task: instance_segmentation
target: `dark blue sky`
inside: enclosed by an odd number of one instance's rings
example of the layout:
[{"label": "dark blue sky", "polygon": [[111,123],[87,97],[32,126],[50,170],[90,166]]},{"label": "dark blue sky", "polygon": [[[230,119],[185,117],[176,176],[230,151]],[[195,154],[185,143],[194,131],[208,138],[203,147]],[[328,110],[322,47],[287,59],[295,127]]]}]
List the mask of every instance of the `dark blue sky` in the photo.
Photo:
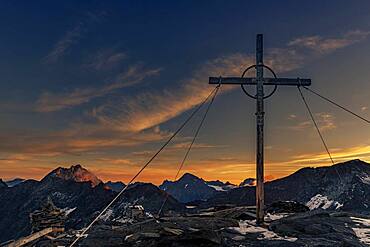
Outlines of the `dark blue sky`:
[{"label": "dark blue sky", "polygon": [[[39,178],[54,166],[80,163],[100,173],[103,178],[126,179],[147,158],[187,115],[189,110],[200,102],[211,89],[207,85],[207,76],[230,75],[238,76],[244,67],[253,63],[256,33],[263,33],[265,38],[266,63],[272,66],[279,76],[304,76],[313,78],[313,87],[365,116],[369,116],[370,72],[367,68],[370,61],[370,28],[369,1],[241,1],[1,1],[0,6],[0,75],[0,135],[4,141],[0,147],[3,163],[0,170],[4,177],[22,176]],[[254,102],[244,96],[238,88],[230,90],[227,86],[218,98],[187,167],[188,170],[206,177],[237,181],[254,174]],[[276,95],[266,102],[266,130],[267,174],[275,177],[285,175],[303,166],[328,164],[322,148],[295,89],[279,88]],[[367,126],[311,96],[309,100],[338,161],[356,157],[369,159],[370,138]],[[170,151],[158,160],[157,167],[142,178],[156,182],[165,178],[175,169],[195,125],[195,121],[176,142]],[[20,167],[26,170],[18,174]],[[164,166],[169,172],[163,173]]]}]

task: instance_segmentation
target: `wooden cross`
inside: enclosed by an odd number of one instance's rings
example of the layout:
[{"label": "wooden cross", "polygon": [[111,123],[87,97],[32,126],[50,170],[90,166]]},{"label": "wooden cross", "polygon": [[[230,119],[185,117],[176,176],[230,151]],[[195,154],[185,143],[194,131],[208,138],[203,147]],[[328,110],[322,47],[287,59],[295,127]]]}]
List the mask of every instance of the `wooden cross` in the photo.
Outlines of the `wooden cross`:
[{"label": "wooden cross", "polygon": [[[247,95],[257,100],[256,101],[257,146],[256,159],[256,178],[257,182],[256,187],[256,215],[257,223],[263,223],[264,219],[264,145],[263,141],[264,113],[264,99],[270,97],[275,91],[278,86],[311,86],[311,79],[289,78],[277,78],[276,75],[271,68],[263,64],[263,34],[257,34],[256,43],[256,64],[249,67],[244,71],[241,77],[209,77],[209,84],[239,84]],[[256,85],[256,95],[249,94],[243,85]],[[256,77],[243,77],[250,68],[256,68]],[[266,85],[274,86],[274,90],[266,96],[264,94],[264,86]],[[264,68],[268,69],[274,76],[273,78],[263,77]]]}]

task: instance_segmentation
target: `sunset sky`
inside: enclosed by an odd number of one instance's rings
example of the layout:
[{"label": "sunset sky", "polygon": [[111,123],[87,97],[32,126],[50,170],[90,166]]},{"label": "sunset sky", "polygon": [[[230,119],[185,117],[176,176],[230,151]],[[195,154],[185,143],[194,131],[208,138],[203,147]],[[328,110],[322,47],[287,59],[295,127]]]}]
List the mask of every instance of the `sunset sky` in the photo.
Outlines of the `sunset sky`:
[{"label": "sunset sky", "polygon": [[[281,77],[307,77],[313,79],[311,88],[344,105],[366,118],[370,119],[370,1],[272,1],[255,1],[58,1],[1,1],[0,6],[0,96],[0,178],[9,179],[16,177],[39,179],[58,166],[83,165],[104,180],[120,180],[127,182],[186,118],[192,109],[207,96],[213,87],[208,85],[208,76],[240,76],[243,69],[254,63],[255,37],[257,33],[264,33],[265,61]],[[255,102],[235,86],[223,86],[211,109],[183,171],[190,172],[206,179],[217,179],[239,183],[246,178],[255,176]],[[265,175],[269,179],[287,175],[303,167],[329,165],[329,160],[296,88],[281,87],[265,104]],[[370,162],[370,125],[304,91],[324,136],[336,162],[357,158]],[[202,114],[198,114],[161,155],[142,174],[138,180],[159,183],[165,179],[173,180],[175,174]]]}]

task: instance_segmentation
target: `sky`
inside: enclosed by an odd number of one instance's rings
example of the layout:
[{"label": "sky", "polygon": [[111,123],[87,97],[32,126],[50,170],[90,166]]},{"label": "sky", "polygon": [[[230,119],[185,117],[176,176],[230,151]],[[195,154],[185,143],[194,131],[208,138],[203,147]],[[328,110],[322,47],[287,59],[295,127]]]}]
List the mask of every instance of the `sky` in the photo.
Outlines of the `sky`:
[{"label": "sky", "polygon": [[[264,35],[264,62],[274,70],[278,77],[305,77],[313,79],[311,88],[347,107],[366,118],[370,119],[370,26],[370,1],[348,1],[336,0],[314,1],[135,1],[0,1],[0,77],[0,178],[7,179],[18,177],[40,179],[56,167],[80,164],[97,174],[100,179],[127,182],[185,120],[191,112],[214,88],[208,84],[208,76],[240,76],[243,70],[254,63],[255,39],[257,32]],[[205,179],[229,181],[237,184],[246,178],[255,176],[255,101],[245,95],[238,86],[224,85],[220,90],[181,173],[190,172]],[[279,87],[274,95],[265,101],[265,175],[267,180],[286,176],[303,167],[329,165],[330,161],[300,97],[296,87]],[[304,90],[304,94],[313,112],[335,162],[358,158],[370,162],[370,132],[369,125]],[[205,110],[204,106],[199,112],[138,179],[159,184],[165,179],[172,180]]]}]

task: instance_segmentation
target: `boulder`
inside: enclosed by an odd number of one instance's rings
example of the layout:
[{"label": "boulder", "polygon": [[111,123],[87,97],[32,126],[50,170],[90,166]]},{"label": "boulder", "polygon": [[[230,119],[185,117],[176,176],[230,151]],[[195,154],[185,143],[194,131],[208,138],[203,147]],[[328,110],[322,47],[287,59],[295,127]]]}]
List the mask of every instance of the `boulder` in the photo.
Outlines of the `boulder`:
[{"label": "boulder", "polygon": [[265,210],[266,212],[271,214],[282,213],[296,213],[305,212],[309,211],[309,208],[303,204],[293,201],[276,201],[278,202],[274,202],[268,206]]}]

